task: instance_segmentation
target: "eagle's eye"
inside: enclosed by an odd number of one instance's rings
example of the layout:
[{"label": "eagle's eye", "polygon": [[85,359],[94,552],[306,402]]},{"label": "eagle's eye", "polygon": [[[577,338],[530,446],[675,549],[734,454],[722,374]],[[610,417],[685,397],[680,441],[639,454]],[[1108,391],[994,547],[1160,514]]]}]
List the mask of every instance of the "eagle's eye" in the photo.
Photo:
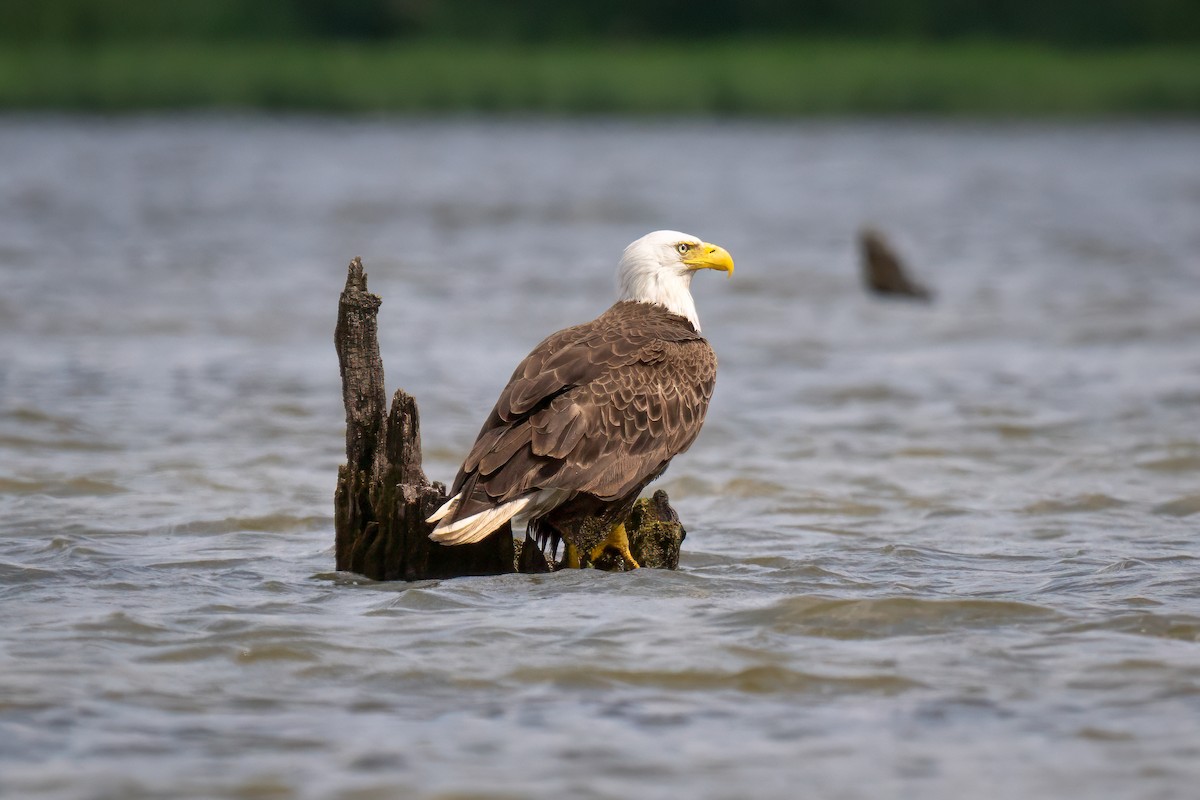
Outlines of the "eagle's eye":
[{"label": "eagle's eye", "polygon": [[690,249],[691,249],[692,245],[686,242],[682,242],[677,245],[677,249],[680,254],[687,254]]}]

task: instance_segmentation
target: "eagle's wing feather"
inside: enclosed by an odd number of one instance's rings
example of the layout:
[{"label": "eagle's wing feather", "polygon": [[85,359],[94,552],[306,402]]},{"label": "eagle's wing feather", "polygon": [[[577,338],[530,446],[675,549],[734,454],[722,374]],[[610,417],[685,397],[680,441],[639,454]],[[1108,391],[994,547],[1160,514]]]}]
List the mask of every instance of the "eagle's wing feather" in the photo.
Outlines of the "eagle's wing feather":
[{"label": "eagle's wing feather", "polygon": [[[563,458],[565,463],[587,464],[584,480],[574,488],[605,499],[617,499],[635,490],[663,469],[674,456],[688,449],[698,434],[711,398],[715,379],[716,359],[706,341],[667,344],[662,355],[651,363],[639,362],[614,371],[608,377],[612,383],[594,385],[589,400],[594,413],[577,447]],[[598,450],[600,455],[588,464],[585,456]]]}]

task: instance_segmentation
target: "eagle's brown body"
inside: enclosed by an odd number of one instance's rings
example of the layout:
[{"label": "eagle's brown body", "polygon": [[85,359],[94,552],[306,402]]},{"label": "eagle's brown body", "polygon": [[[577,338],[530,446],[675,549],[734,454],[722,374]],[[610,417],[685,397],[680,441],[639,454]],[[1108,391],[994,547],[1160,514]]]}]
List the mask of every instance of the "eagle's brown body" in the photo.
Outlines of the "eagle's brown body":
[{"label": "eagle's brown body", "polygon": [[687,319],[651,303],[621,301],[590,322],[559,331],[541,342],[517,367],[489,415],[454,482],[450,495],[462,495],[445,522],[451,523],[526,496],[553,497],[556,504],[532,515],[531,523],[545,537],[572,542],[580,524],[590,516],[613,522],[623,519],[645,485],[662,473],[674,456],[688,449],[700,431],[713,392],[717,363],[713,350]]}]

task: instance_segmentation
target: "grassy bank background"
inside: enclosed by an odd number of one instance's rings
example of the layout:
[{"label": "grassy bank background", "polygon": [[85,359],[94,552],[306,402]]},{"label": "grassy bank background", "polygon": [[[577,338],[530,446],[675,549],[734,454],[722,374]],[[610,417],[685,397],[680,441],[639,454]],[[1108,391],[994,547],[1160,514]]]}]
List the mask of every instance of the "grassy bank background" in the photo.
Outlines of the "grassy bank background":
[{"label": "grassy bank background", "polygon": [[764,115],[922,114],[1065,117],[1200,114],[1200,56],[1194,46],[1161,44],[1084,50],[1034,43],[759,40],[576,44],[400,40],[380,42],[282,41],[217,41],[0,44],[0,108],[117,111],[212,108],[355,112],[468,112],[578,114],[606,113]]}]

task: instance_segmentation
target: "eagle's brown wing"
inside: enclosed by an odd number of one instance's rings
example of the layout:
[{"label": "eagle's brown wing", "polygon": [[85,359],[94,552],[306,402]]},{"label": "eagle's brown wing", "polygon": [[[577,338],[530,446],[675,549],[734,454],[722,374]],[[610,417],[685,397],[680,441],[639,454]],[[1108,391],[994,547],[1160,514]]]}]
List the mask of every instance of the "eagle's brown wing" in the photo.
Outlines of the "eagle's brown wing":
[{"label": "eagle's brown wing", "polygon": [[515,370],[464,463],[451,493],[465,492],[453,516],[457,520],[539,489],[559,489],[609,500],[626,496],[664,468],[673,456],[687,449],[699,434],[715,383],[716,359],[710,346],[685,319],[649,304],[621,302],[592,322],[556,333],[538,345]]}]

